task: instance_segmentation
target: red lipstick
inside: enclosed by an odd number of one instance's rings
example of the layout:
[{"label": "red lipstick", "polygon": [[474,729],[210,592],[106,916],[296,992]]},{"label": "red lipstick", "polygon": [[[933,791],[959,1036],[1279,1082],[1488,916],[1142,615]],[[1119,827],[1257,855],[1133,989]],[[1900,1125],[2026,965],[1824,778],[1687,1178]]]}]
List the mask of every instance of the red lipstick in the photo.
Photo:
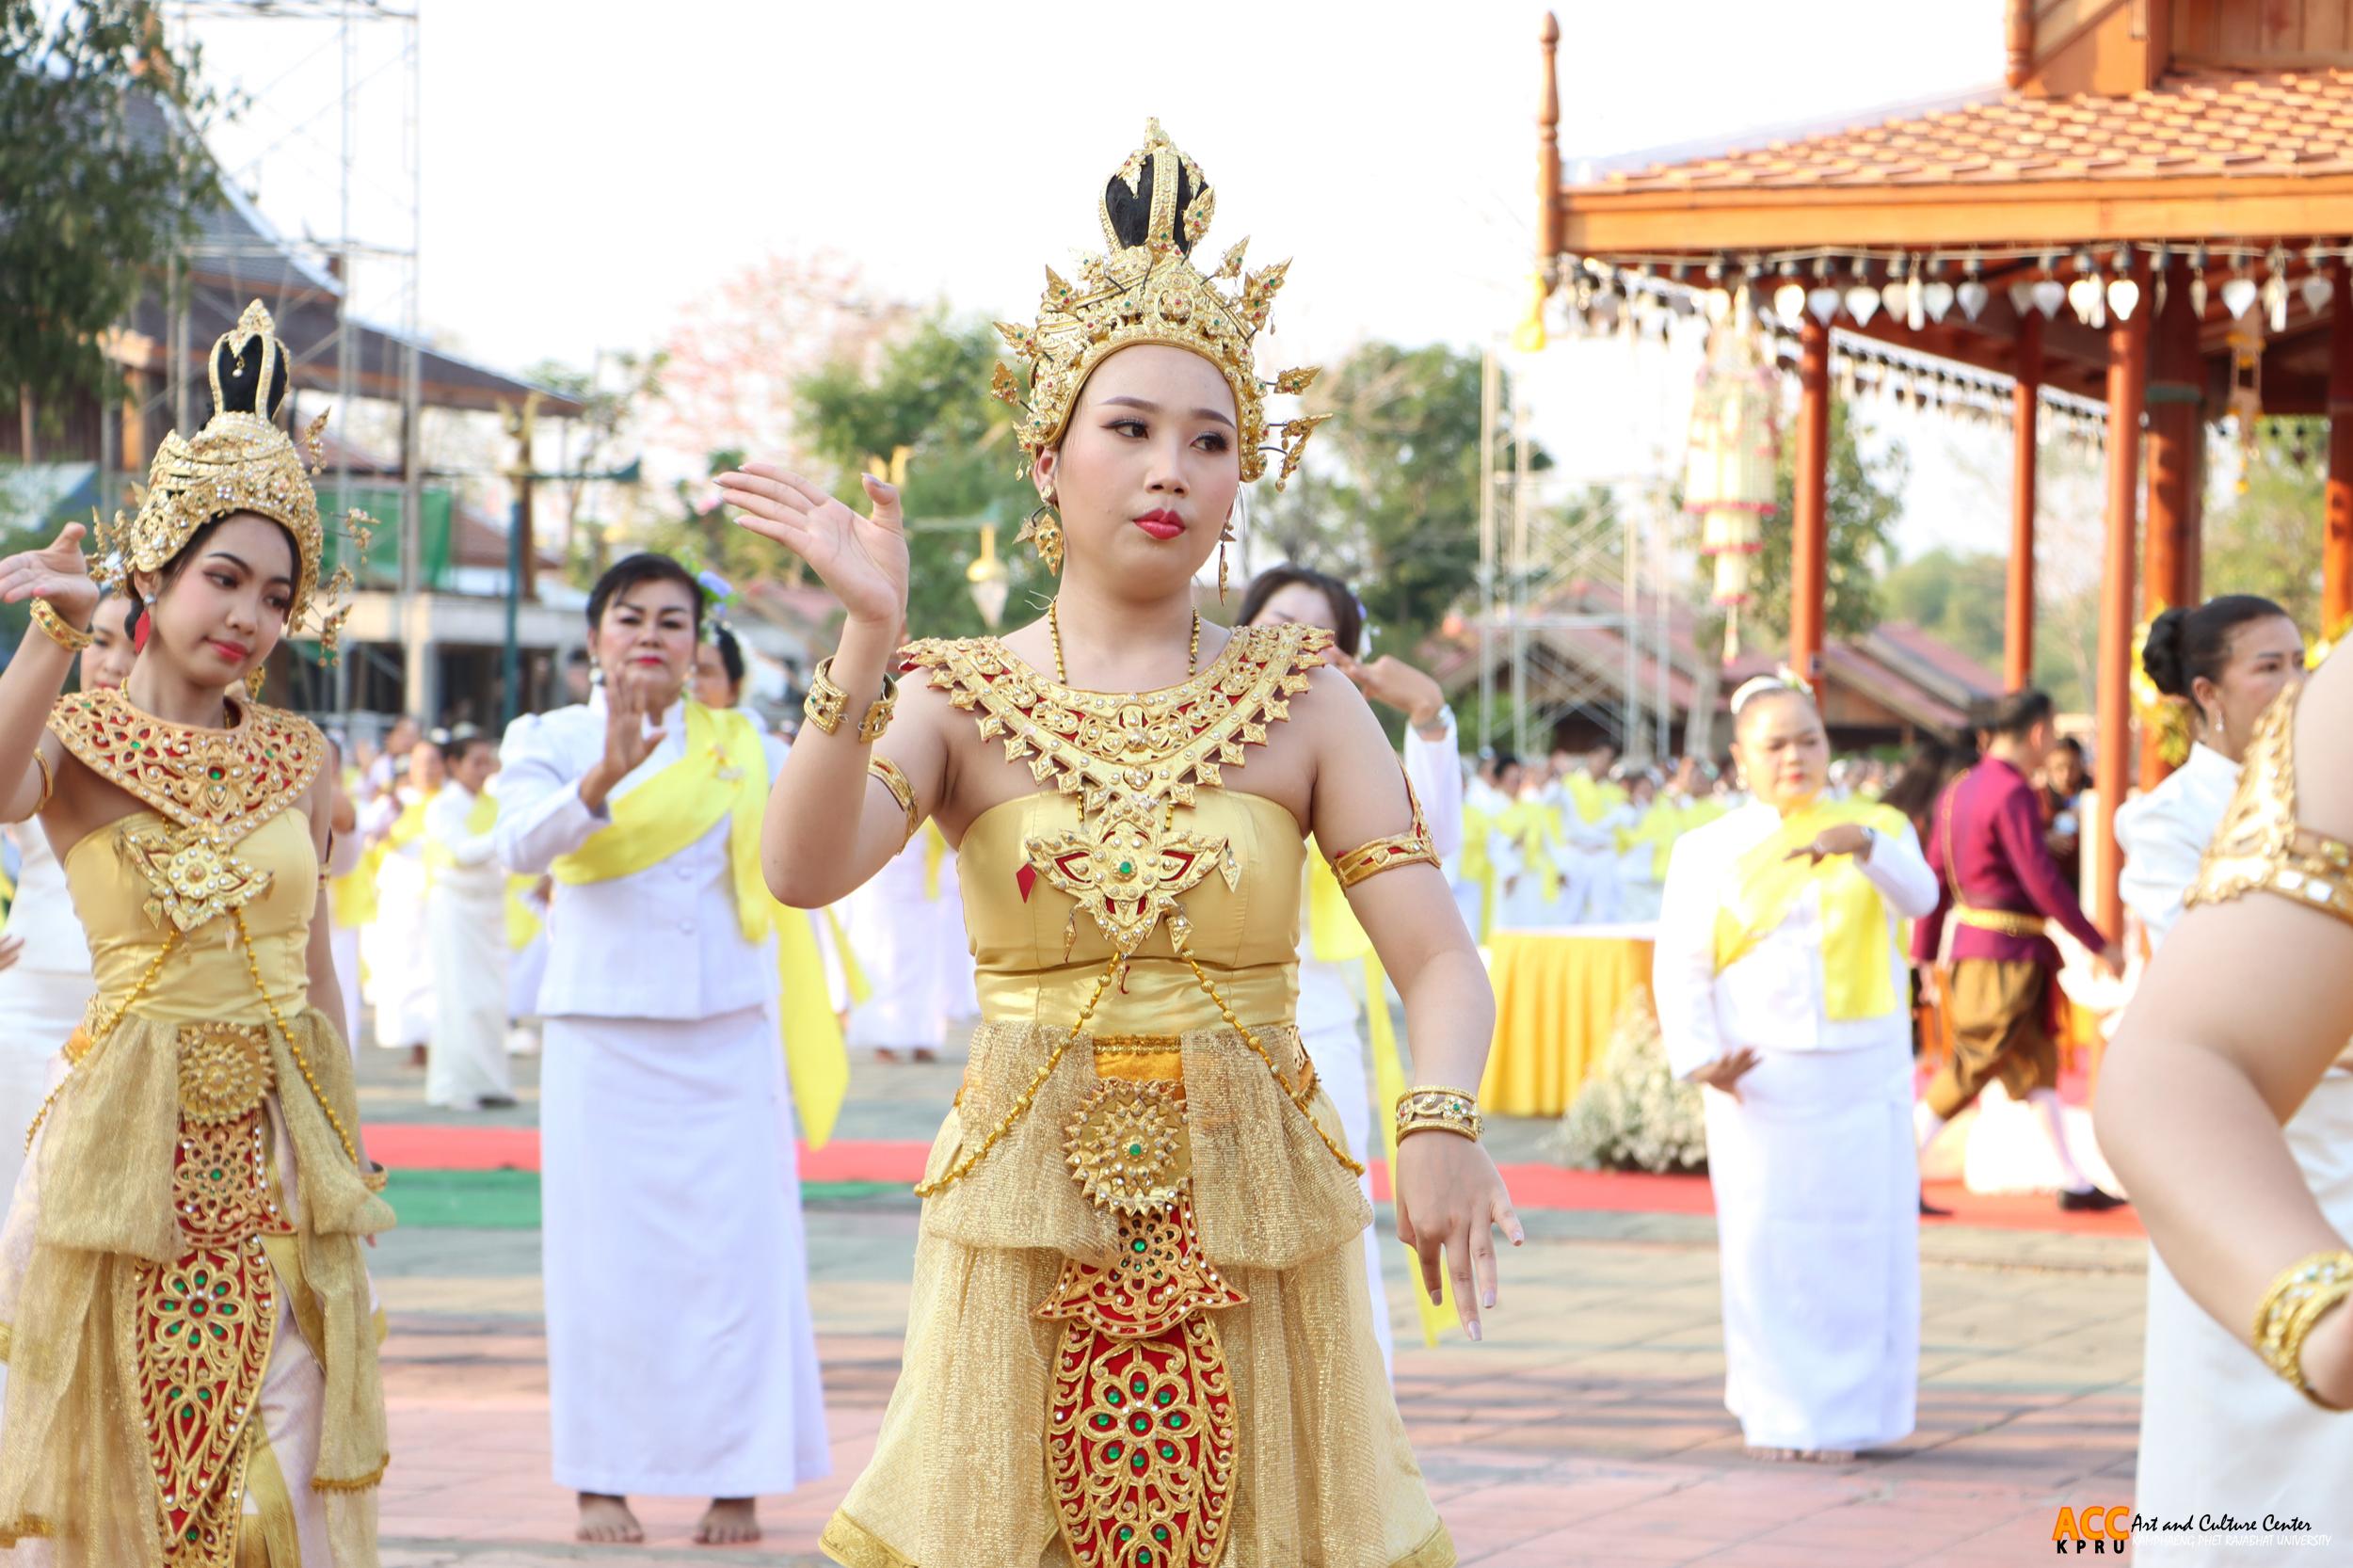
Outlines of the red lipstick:
[{"label": "red lipstick", "polygon": [[1142,514],[1133,520],[1136,524],[1154,538],[1163,541],[1175,538],[1184,532],[1183,520],[1172,511],[1160,509]]},{"label": "red lipstick", "polygon": [[219,639],[211,639],[208,646],[227,662],[242,664],[248,658],[251,650],[245,646]]}]

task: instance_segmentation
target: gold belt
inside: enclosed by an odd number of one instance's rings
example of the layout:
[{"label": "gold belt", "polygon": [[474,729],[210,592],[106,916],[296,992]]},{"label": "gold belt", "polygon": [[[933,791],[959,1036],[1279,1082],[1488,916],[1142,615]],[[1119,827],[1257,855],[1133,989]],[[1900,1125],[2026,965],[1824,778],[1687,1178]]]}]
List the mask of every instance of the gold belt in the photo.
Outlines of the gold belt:
[{"label": "gold belt", "polygon": [[2047,922],[2044,917],[2007,910],[1964,907],[1955,909],[1954,916],[1960,924],[2018,937],[2030,937],[2044,935]]}]

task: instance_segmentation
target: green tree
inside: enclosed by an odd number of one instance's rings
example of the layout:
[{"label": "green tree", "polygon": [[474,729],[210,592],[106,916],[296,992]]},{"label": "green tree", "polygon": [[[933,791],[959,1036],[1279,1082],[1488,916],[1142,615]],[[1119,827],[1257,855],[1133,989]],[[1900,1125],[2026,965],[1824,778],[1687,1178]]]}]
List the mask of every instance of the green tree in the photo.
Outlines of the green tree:
[{"label": "green tree", "polygon": [[2256,444],[2247,457],[2236,493],[2210,513],[2203,534],[2203,588],[2209,596],[2225,593],[2253,593],[2278,601],[2309,632],[2329,631],[2319,627],[2328,434],[2326,420],[2317,418],[2269,418],[2258,422]]},{"label": "green tree", "polygon": [[[1902,512],[1901,492],[1909,473],[1909,456],[1900,445],[1891,445],[1877,457],[1866,456],[1858,439],[1860,424],[1847,401],[1833,397],[1828,448],[1824,630],[1828,639],[1850,638],[1867,633],[1881,620],[1880,579],[1892,554],[1893,530]],[[1741,611],[1743,643],[1753,646],[1785,645],[1789,630],[1797,441],[1793,433],[1784,441],[1777,482],[1778,514],[1767,523],[1752,577],[1753,602]]]},{"label": "green tree", "polygon": [[129,105],[136,95],[161,101],[172,121],[193,125],[220,104],[200,82],[198,51],[175,52],[167,41],[159,6],[148,0],[77,0],[60,7],[30,0],[0,0],[0,399],[32,408],[48,426],[77,395],[114,393],[120,374],[100,347],[102,333],[124,319],[149,280],[194,233],[197,215],[217,193],[210,161],[180,136],[151,144],[131,128]]},{"label": "green tree", "polygon": [[1268,535],[1303,563],[1350,579],[1388,648],[1404,650],[1419,646],[1475,585],[1478,568],[1481,418],[1481,360],[1439,344],[1412,350],[1376,342],[1362,346],[1309,391],[1310,410],[1334,414],[1308,447],[1313,476],[1292,481],[1297,496],[1271,504]]},{"label": "green tree", "polygon": [[989,395],[991,372],[999,358],[998,338],[988,325],[936,312],[885,342],[873,362],[844,358],[824,364],[794,383],[794,426],[809,449],[833,466],[835,492],[861,509],[866,504],[856,478],[872,461],[890,462],[902,448],[907,453],[904,499],[910,526],[909,632],[916,636],[965,636],[987,630],[970,590],[968,569],[980,552],[983,525],[994,521],[998,552],[1009,570],[1008,619],[1016,619],[1050,595],[1053,582],[1029,550],[1013,548],[1013,536],[1036,501],[1033,489],[1017,477],[1018,454],[1009,408]]},{"label": "green tree", "polygon": [[[2004,555],[1940,548],[1894,567],[1880,583],[1880,597],[1886,619],[1913,624],[1997,674],[2004,667],[2007,623],[2008,562]],[[2085,687],[2074,656],[2063,634],[2081,607],[2066,597],[2046,594],[2038,630],[2033,681],[2067,712],[2086,707]]]}]

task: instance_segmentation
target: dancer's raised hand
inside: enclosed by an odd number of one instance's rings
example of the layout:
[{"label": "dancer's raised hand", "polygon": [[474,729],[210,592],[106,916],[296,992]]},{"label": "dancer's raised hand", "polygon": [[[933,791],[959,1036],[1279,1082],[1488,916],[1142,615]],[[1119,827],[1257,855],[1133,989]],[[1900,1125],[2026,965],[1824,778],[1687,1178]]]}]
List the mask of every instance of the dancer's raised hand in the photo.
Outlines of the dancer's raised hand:
[{"label": "dancer's raised hand", "polygon": [[14,603],[37,597],[44,599],[60,616],[77,628],[87,625],[98,603],[99,588],[90,576],[79,543],[87,531],[82,523],[68,523],[50,546],[40,550],[24,552],[0,560],[0,601]]},{"label": "dancer's raised hand", "polygon": [[728,504],[739,509],[738,524],[784,546],[806,562],[841,602],[851,618],[888,624],[894,633],[905,616],[909,580],[909,557],[897,488],[871,475],[860,475],[872,513],[864,518],[811,482],[776,465],[756,461],[716,477]]}]

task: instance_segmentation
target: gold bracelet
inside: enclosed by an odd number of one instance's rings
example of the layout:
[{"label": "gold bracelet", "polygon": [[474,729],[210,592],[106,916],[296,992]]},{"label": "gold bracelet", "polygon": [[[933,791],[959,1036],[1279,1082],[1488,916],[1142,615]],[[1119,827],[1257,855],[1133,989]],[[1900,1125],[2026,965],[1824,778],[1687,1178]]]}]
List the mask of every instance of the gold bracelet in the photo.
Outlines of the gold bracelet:
[{"label": "gold bracelet", "polygon": [[809,689],[804,703],[804,712],[808,721],[828,735],[838,733],[846,710],[849,694],[831,680],[829,669],[832,660],[828,657],[814,667]]},{"label": "gold bracelet", "polygon": [[361,1174],[362,1186],[372,1193],[380,1193],[386,1189],[389,1179],[389,1171],[379,1162],[371,1161],[369,1169]]},{"label": "gold bracelet", "polygon": [[72,653],[78,653],[93,645],[94,638],[88,632],[70,626],[43,598],[34,598],[29,604],[30,618],[49,638]]},{"label": "gold bracelet", "polygon": [[1478,1143],[1484,1128],[1473,1095],[1447,1086],[1417,1086],[1400,1096],[1395,1108],[1397,1136],[1401,1140],[1414,1132],[1440,1129]]},{"label": "gold bracelet", "polygon": [[2353,1251],[2317,1252],[2287,1267],[2272,1281],[2257,1309],[2252,1338],[2256,1351],[2277,1374],[2322,1409],[2335,1409],[2321,1400],[2306,1380],[2300,1362],[2304,1341],[2318,1320],[2353,1292]]},{"label": "gold bracelet", "polygon": [[911,840],[921,824],[910,783],[898,766],[886,758],[874,757],[869,762],[867,771],[870,776],[882,781],[904,811],[906,824],[902,845]]},{"label": "gold bracelet", "polygon": [[881,738],[895,712],[897,687],[894,678],[885,672],[882,694],[869,708],[861,719],[856,738],[862,744],[871,745]]}]

